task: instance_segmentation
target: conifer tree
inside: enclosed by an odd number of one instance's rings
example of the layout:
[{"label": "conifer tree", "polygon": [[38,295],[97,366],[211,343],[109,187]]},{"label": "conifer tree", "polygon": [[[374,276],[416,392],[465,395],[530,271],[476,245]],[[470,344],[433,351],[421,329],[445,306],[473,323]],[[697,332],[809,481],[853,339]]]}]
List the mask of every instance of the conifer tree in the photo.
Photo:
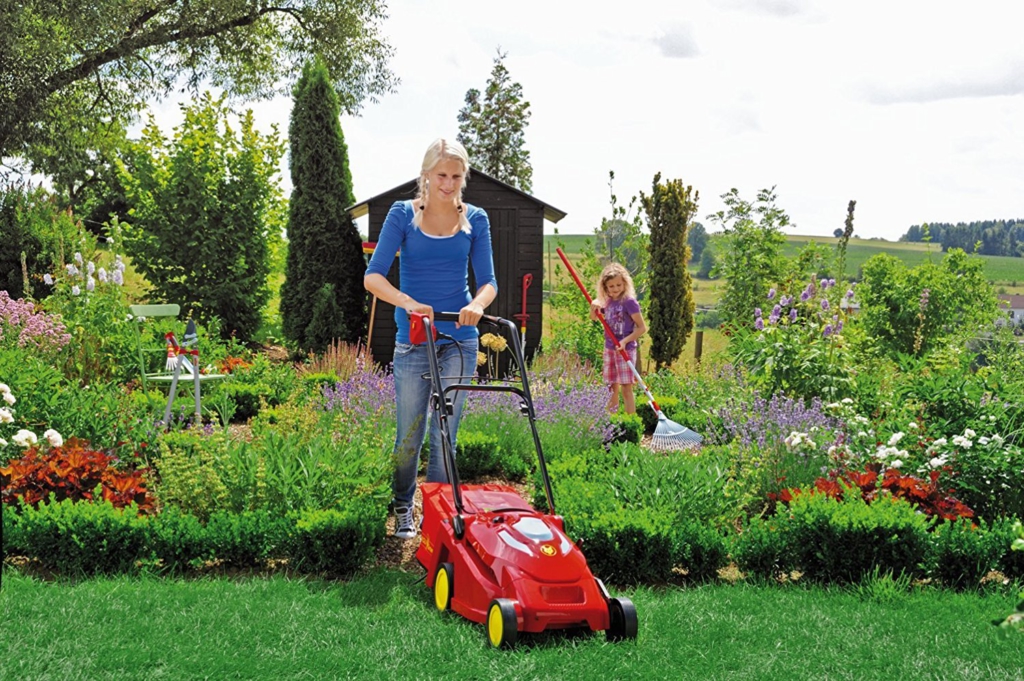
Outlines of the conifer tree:
[{"label": "conifer tree", "polygon": [[[294,102],[289,129],[290,151],[290,170],[293,187],[290,201],[287,231],[289,243],[280,307],[284,334],[300,351],[322,352],[332,339],[325,338],[324,329],[336,328],[345,342],[354,343],[363,337],[366,327],[366,297],[362,281],[365,269],[361,238],[347,207],[354,203],[347,149],[339,119],[339,101],[324,64],[316,61],[307,64],[293,92]],[[326,283],[333,286],[335,304],[315,306],[319,293]],[[313,320],[315,309],[322,313],[340,315],[341,325],[325,320]],[[306,331],[318,329],[312,338]]]},{"label": "conifer tree", "polygon": [[529,102],[524,100],[521,83],[512,82],[503,61],[507,54],[499,50],[485,92],[474,89],[467,91],[465,105],[458,115],[459,129],[457,139],[466,149],[472,166],[497,179],[526,192],[532,190],[532,168],[529,158],[530,154],[524,147],[525,131],[530,115]]},{"label": "conifer tree", "polygon": [[693,329],[695,305],[692,294],[692,282],[687,266],[690,256],[690,248],[687,242],[687,232],[697,209],[698,193],[690,186],[684,186],[680,180],[661,181],[661,174],[657,173],[653,179],[651,196],[641,194],[650,233],[650,274],[649,279],[650,299],[648,313],[651,342],[651,356],[655,361],[657,370],[670,365],[680,354],[688,336]]}]

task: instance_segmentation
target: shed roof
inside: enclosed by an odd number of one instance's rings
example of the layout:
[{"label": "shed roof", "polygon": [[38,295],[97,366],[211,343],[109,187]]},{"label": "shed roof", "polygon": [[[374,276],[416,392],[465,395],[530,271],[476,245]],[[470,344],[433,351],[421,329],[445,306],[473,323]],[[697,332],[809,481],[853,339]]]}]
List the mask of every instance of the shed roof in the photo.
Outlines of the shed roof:
[{"label": "shed roof", "polygon": [[[474,175],[479,175],[501,186],[509,191],[520,195],[541,206],[543,210],[544,218],[551,222],[556,223],[568,214],[509,184],[495,178],[475,168],[471,168],[470,179]],[[355,204],[346,208],[353,218],[358,218],[368,214],[370,204],[376,200],[382,197],[415,185],[416,178],[408,181]]]}]

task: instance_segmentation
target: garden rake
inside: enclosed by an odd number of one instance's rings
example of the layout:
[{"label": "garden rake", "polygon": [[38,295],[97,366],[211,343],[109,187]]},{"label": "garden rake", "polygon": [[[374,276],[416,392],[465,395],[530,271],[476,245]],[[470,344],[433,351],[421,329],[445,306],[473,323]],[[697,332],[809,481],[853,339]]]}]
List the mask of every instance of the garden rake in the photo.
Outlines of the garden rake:
[{"label": "garden rake", "polygon": [[[703,440],[703,436],[683,426],[668,419],[658,405],[653,395],[642,379],[625,349],[617,341],[603,314],[598,310],[597,315],[607,335],[615,344],[616,348],[626,362],[635,378],[647,397],[650,405],[656,413],[658,421],[649,446],[654,451],[681,451],[697,448]],[[590,304],[592,299],[567,257],[560,247],[556,251],[578,287]]]}]

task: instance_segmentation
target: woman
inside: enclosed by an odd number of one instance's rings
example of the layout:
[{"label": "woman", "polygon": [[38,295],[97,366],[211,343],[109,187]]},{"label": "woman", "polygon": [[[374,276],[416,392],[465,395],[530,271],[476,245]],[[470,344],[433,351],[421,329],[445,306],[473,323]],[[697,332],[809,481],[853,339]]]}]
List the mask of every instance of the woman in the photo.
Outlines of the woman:
[{"label": "woman", "polygon": [[[428,346],[409,344],[409,313],[427,314],[433,323],[433,311],[459,311],[459,323],[438,322],[437,331],[451,336],[455,342],[439,339],[438,352],[442,377],[472,376],[476,365],[478,338],[477,323],[497,292],[488,218],[485,210],[463,203],[462,194],[470,167],[465,149],[456,142],[438,139],[427,148],[418,182],[418,195],[411,201],[396,202],[389,211],[364,278],[365,288],[379,299],[394,305],[397,330],[393,365],[398,426],[394,451],[393,506],[396,516],[395,536],[406,539],[416,536],[413,506],[420,452],[427,420],[430,392]],[[440,429],[436,418],[430,418],[430,454],[426,477],[428,482],[447,482],[441,452]],[[454,412],[449,422],[453,449],[466,392],[455,393]],[[391,285],[385,277],[400,249],[400,290]],[[470,294],[467,269],[471,262],[477,287],[475,295]]]}]

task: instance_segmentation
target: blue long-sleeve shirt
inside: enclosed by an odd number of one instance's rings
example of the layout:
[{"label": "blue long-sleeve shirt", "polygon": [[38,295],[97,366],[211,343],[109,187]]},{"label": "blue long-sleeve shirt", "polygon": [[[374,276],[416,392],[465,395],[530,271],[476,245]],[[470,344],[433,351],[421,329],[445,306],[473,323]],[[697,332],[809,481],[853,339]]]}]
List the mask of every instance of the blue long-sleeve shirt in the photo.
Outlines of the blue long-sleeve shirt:
[{"label": "blue long-sleeve shirt", "polygon": [[[413,224],[414,209],[411,201],[401,201],[393,204],[386,218],[366,272],[387,276],[397,253],[400,249],[400,290],[421,303],[430,305],[435,312],[458,312],[473,299],[469,288],[468,265],[471,264],[478,289],[489,283],[497,290],[488,217],[483,209],[465,203],[466,216],[471,227],[470,233],[461,230],[451,237],[428,236]],[[457,340],[466,340],[478,334],[477,327],[463,326],[456,330],[454,322],[437,322],[438,331],[448,334]],[[396,342],[409,343],[409,320],[405,309],[395,307],[395,319],[397,327]]]}]

